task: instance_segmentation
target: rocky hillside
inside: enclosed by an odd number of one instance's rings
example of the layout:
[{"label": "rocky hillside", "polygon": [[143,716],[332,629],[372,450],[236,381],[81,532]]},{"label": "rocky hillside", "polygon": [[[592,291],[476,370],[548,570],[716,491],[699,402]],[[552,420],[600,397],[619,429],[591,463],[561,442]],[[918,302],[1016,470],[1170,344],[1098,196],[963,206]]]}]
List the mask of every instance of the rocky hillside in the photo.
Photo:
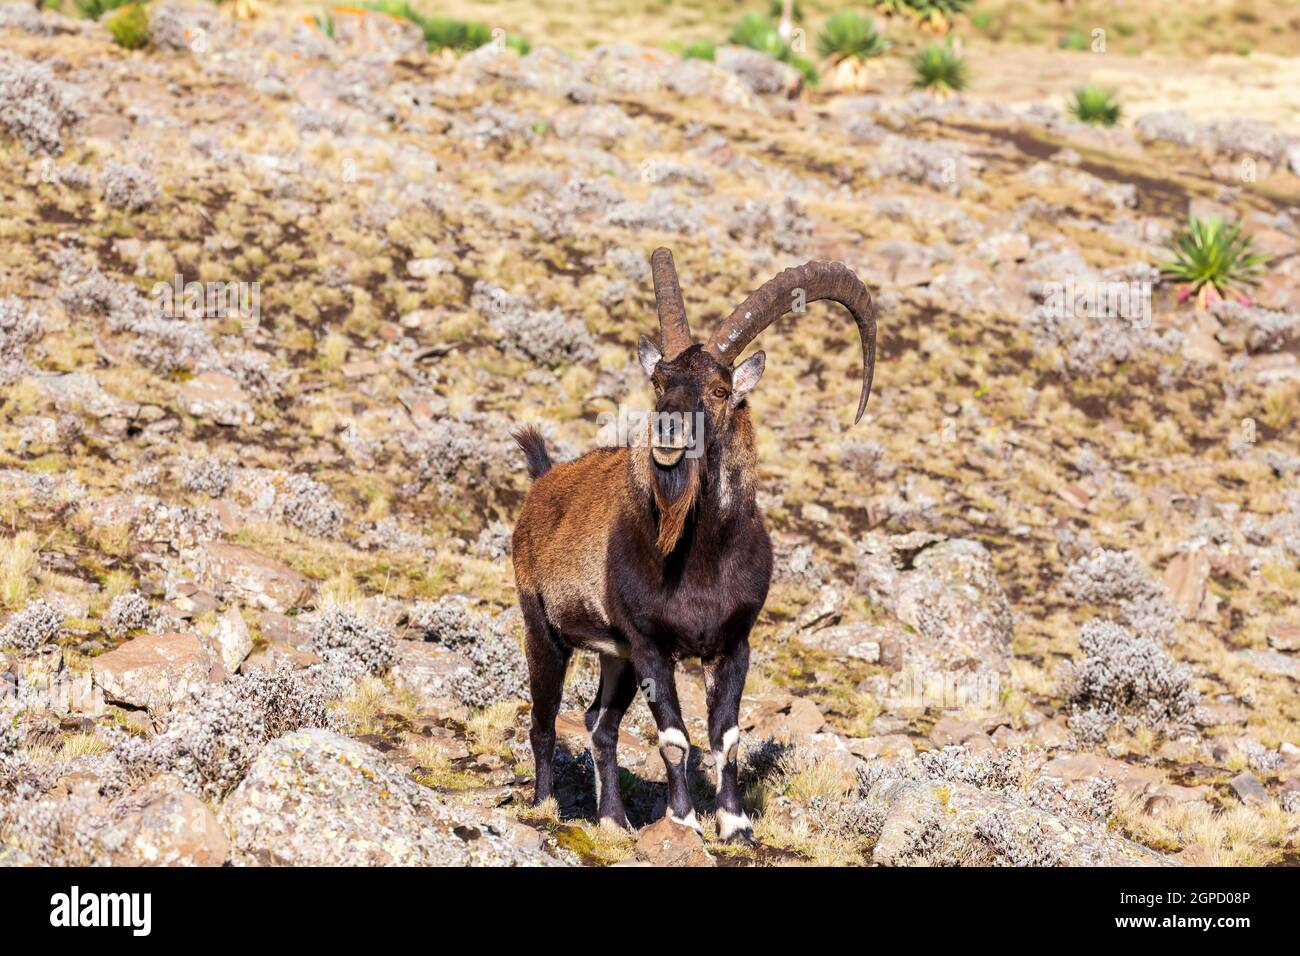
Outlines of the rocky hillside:
[{"label": "rocky hillside", "polygon": [[[332,36],[288,13],[235,22],[211,6],[154,6],[152,49],[126,53],[99,24],[7,3],[0,8],[0,609],[0,859],[6,863],[279,864],[1142,864],[1295,862],[1300,831],[1300,448],[1300,138],[1262,123],[1151,113],[1109,130],[1086,126],[1041,103],[1015,111],[994,99],[800,92],[797,72],[756,52],[722,46],[711,63],[629,44],[569,56],[544,45],[431,56],[412,24],[378,15],[337,17]],[[649,400],[634,355],[637,336],[655,329],[647,254],[671,246],[695,327],[703,330],[774,272],[813,257],[844,260],[878,293],[881,350],[867,418],[850,429],[859,359],[851,324],[823,304],[767,332],[768,372],[754,396],[763,505],[779,556],[741,714],[746,792],[762,847],[736,848],[713,841],[709,748],[692,752],[705,839],[661,820],[665,779],[648,711],[639,700],[624,725],[620,753],[633,836],[598,829],[582,712],[596,687],[592,660],[575,665],[560,719],[559,803],[532,810],[527,695],[507,546],[526,480],[509,432],[537,423],[563,459],[595,445],[604,417]],[[1198,305],[1157,272],[1189,212],[1240,222],[1268,262],[1251,298]],[[693,742],[705,741],[702,675],[688,663],[678,677]]]}]

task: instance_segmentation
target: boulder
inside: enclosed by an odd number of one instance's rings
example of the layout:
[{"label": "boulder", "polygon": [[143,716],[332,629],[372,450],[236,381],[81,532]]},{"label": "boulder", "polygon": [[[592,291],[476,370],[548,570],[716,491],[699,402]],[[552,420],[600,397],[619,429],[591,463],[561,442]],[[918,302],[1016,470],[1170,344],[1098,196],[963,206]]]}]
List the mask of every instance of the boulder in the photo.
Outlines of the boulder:
[{"label": "boulder", "polygon": [[201,689],[208,684],[211,665],[208,651],[195,634],[164,633],[141,635],[94,659],[91,665],[95,680],[109,700],[162,713],[187,699],[192,691]]},{"label": "boulder", "polygon": [[824,651],[839,659],[853,658],[875,663],[881,659],[881,643],[895,636],[889,629],[862,622],[841,623],[846,597],[839,588],[827,585],[822,587],[796,618],[779,629],[776,636],[778,641],[792,640],[806,647]]},{"label": "boulder", "polygon": [[438,644],[424,641],[396,641],[394,647],[397,659],[390,671],[390,676],[398,687],[408,691],[414,695],[421,710],[435,709],[446,702],[456,700],[452,689],[454,680],[471,674],[474,666],[467,658]]},{"label": "boulder", "polygon": [[714,61],[717,67],[732,73],[755,94],[793,93],[798,90],[803,82],[797,70],[763,53],[743,47],[726,46],[716,49]]},{"label": "boulder", "polygon": [[70,372],[59,374],[40,374],[33,376],[33,380],[41,391],[51,398],[58,409],[70,411],[82,410],[96,418],[133,418],[139,413],[139,405],[111,394],[104,390],[95,375],[89,372]]},{"label": "boulder", "polygon": [[880,661],[882,643],[897,637],[896,629],[860,622],[851,622],[811,631],[799,632],[794,639],[803,646],[821,650],[839,659],[853,659],[876,663]]},{"label": "boulder", "polygon": [[1300,659],[1277,651],[1247,650],[1235,651],[1235,656],[1253,667],[1268,673],[1300,680]]},{"label": "boulder", "polygon": [[[856,587],[873,602],[891,612],[914,631],[903,640],[901,669],[913,678],[909,684],[928,683],[933,675],[952,675],[938,692],[954,700],[923,700],[927,703],[951,707],[969,704],[994,704],[1010,667],[1013,620],[1009,602],[996,577],[988,551],[979,542],[920,532],[897,536],[869,535],[859,550]],[[927,699],[935,693],[927,687],[919,695]]]},{"label": "boulder", "polygon": [[855,755],[865,760],[901,758],[912,758],[915,754],[915,748],[911,739],[905,734],[884,734],[867,738],[851,738],[846,741],[850,751]]},{"label": "boulder", "polygon": [[240,667],[242,673],[274,670],[283,662],[295,669],[303,669],[319,662],[319,656],[313,651],[309,631],[296,618],[266,610],[259,615],[258,624],[261,636],[265,643],[251,652]]},{"label": "boulder", "polygon": [[1109,831],[1104,822],[1095,822],[1035,807],[1016,794],[984,790],[965,783],[892,779],[876,783],[866,798],[883,809],[884,817],[879,839],[873,849],[873,861],[879,865],[902,866],[942,864],[1041,866],[1175,866],[1177,861]]},{"label": "boulder", "polygon": [[202,800],[185,790],[180,780],[173,775],[160,775],[138,792],[120,800],[115,808],[116,822],[104,839],[115,846],[113,866],[222,866],[229,856],[229,841],[211,809]]},{"label": "boulder", "polygon": [[233,597],[245,604],[280,613],[307,603],[315,589],[311,581],[284,563],[239,545],[212,542],[204,545],[188,555],[201,584],[222,591],[228,599]]},{"label": "boulder", "polygon": [[830,585],[821,587],[814,597],[800,612],[794,620],[778,629],[776,637],[778,641],[788,640],[800,632],[826,627],[838,623],[841,619],[846,598],[840,589]]},{"label": "boulder", "polygon": [[1040,772],[1042,777],[1055,779],[1068,783],[1104,778],[1114,781],[1119,789],[1135,794],[1142,794],[1164,783],[1163,775],[1157,768],[1136,766],[1122,761],[1089,753],[1071,753],[1055,757],[1043,765]]},{"label": "boulder", "polygon": [[780,743],[794,743],[806,735],[818,733],[825,724],[825,719],[814,703],[809,699],[786,694],[770,694],[742,702],[740,725],[742,732],[756,741],[770,739]]},{"label": "boulder", "polygon": [[314,729],[289,733],[265,745],[244,779],[226,800],[219,816],[232,842],[232,862],[245,865],[319,866],[433,865],[444,866],[489,865],[556,865],[556,861],[541,852],[516,846],[495,832],[491,824],[462,807],[449,807],[430,791],[415,783],[374,748],[327,730]]},{"label": "boulder", "polygon": [[701,837],[693,828],[672,822],[666,815],[642,830],[636,842],[636,852],[640,858],[655,865],[679,867],[711,867],[717,865],[705,847]]}]

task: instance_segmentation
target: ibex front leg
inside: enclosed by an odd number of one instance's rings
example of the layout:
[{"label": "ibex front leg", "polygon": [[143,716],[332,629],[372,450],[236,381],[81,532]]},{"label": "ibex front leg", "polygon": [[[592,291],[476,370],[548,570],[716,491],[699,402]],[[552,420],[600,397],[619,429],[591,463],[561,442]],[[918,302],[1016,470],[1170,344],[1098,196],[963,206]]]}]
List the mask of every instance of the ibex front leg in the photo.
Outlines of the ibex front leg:
[{"label": "ibex front leg", "polygon": [[752,825],[744,809],[738,785],[738,761],[740,736],[738,724],[739,706],[749,662],[748,637],[741,639],[731,651],[705,663],[705,681],[708,710],[709,737],[715,765],[716,799],[716,818],[719,837],[724,841],[754,843]]},{"label": "ibex front leg", "polygon": [[652,646],[634,653],[633,661],[639,683],[657,725],[659,749],[665,764],[668,780],[667,812],[670,819],[699,831],[700,827],[688,790],[687,767],[690,747],[676,692],[672,661]]}]

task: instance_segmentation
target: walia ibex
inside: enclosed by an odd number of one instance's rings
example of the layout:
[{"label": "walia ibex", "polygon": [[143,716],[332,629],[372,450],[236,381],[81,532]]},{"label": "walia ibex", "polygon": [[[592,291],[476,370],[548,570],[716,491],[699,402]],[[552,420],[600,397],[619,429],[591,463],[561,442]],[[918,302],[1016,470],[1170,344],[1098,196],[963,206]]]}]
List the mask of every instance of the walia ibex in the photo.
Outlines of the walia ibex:
[{"label": "walia ibex", "polygon": [[863,381],[855,424],[864,413],[874,372],[875,316],[869,291],[845,265],[815,260],[778,274],[742,302],[703,346],[693,343],[671,253],[661,247],[650,257],[661,333],[658,343],[641,336],[637,356],[656,393],[656,404],[641,444],[596,449],[571,462],[553,464],[538,431],[529,427],[516,435],[534,482],[523,503],[513,537],[513,558],[526,638],[532,705],[531,741],[536,765],[535,803],[552,796],[555,725],[567,663],[574,648],[600,653],[600,689],[585,715],[594,760],[599,820],[629,827],[619,788],[616,748],[619,724],[640,685],[658,727],[658,744],[668,775],[668,813],[673,820],[700,829],[687,786],[688,741],[674,682],[675,661],[693,656],[703,661],[708,711],[708,735],[716,770],[716,822],[722,840],[754,840],[738,787],[739,707],[749,661],[749,633],[767,596],[772,564],[771,546],[755,496],[757,462],[747,397],[765,371],[763,350],[732,367],[746,346],[781,316],[819,299],[845,305],[858,327],[863,355]]}]

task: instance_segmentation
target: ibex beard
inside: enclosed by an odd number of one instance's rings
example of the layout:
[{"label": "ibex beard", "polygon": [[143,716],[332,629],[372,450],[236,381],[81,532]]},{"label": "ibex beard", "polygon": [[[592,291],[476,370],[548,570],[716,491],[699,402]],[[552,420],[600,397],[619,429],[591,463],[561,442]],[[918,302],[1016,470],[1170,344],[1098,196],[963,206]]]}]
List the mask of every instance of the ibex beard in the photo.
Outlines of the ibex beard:
[{"label": "ibex beard", "polygon": [[732,366],[747,345],[793,305],[827,298],[845,305],[858,327],[863,357],[863,382],[856,422],[865,409],[874,367],[876,321],[870,295],[860,281],[841,263],[813,262],[782,272],[744,300],[705,345],[693,343],[671,254],[660,248],[651,257],[661,334],[657,343],[642,336],[637,356],[656,393],[655,413],[639,445],[597,449],[573,461],[554,464],[535,428],[516,434],[534,482],[524,500],[513,536],[513,560],[525,630],[532,702],[531,742],[536,766],[535,804],[552,797],[555,726],[567,665],[574,650],[590,650],[600,655],[600,686],[585,716],[595,768],[599,822],[629,828],[619,786],[616,746],[620,721],[641,686],[658,729],[658,740],[668,779],[667,813],[672,820],[701,830],[688,790],[687,769],[690,746],[674,682],[674,665],[685,658],[700,658],[705,676],[709,742],[715,771],[717,833],[722,840],[754,841],[738,784],[739,708],[749,661],[749,633],[766,599],[772,568],[772,549],[755,496],[757,461],[747,396],[760,381],[766,360],[762,350]]}]

